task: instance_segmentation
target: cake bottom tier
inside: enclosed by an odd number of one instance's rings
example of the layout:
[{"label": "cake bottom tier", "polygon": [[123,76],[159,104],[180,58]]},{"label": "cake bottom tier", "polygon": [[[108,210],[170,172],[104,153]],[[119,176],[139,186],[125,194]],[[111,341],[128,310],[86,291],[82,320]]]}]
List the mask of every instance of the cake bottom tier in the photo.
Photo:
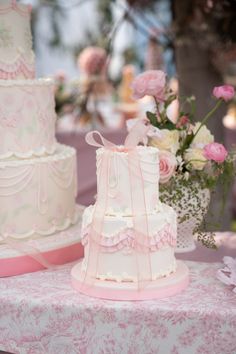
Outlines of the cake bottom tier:
[{"label": "cake bottom tier", "polygon": [[76,159],[75,150],[70,147],[59,145],[58,149],[54,155],[22,160],[15,159],[0,161],[0,243],[4,241],[7,237],[18,239],[25,239],[50,235],[58,231],[64,230],[77,221],[78,215],[76,208],[75,199],[77,191],[76,166]]},{"label": "cake bottom tier", "polygon": [[[167,276],[176,270],[176,262],[174,254],[174,248],[176,244],[177,229],[176,214],[172,208],[162,204],[159,210],[152,213],[146,216],[148,233],[145,245],[140,244],[138,248],[135,245],[139,244],[139,240],[136,234],[133,223],[133,217],[111,216],[105,216],[102,222],[102,231],[99,236],[95,236],[92,227],[94,208],[93,206],[87,207],[83,215],[82,230],[82,242],[85,248],[85,255],[81,270],[88,275],[102,280],[107,280],[121,282],[136,282],[139,278],[140,272],[142,279],[153,280]],[[96,270],[87,267],[90,258],[91,242],[95,242],[99,246],[97,255],[94,255],[97,259],[91,264],[96,264]],[[140,269],[143,264],[144,268]]]}]

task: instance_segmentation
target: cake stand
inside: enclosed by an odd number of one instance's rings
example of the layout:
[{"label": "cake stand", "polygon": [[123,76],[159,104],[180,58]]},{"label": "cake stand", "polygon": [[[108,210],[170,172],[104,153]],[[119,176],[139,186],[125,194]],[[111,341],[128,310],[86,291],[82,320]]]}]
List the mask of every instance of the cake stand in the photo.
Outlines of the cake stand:
[{"label": "cake stand", "polygon": [[145,288],[138,290],[137,287],[137,283],[131,282],[124,282],[104,281],[96,279],[92,285],[87,285],[81,272],[82,260],[72,268],[71,275],[73,287],[78,291],[86,295],[93,297],[110,300],[127,301],[150,300],[159,299],[172,296],[184,290],[188,286],[189,280],[189,270],[183,261],[177,261],[177,267],[176,272],[166,277],[161,278],[155,281],[151,281]]},{"label": "cake stand", "polygon": [[[77,260],[83,257],[83,247],[80,240],[81,220],[81,211],[79,210],[79,219],[77,223],[66,230],[55,233],[49,236],[45,236],[37,239],[29,239],[28,241],[24,241],[25,245],[38,250],[43,258],[53,267]],[[46,268],[32,257],[12,248],[6,244],[2,244],[0,247],[0,277],[13,276],[38,271]],[[79,205],[78,209],[83,209]]]}]

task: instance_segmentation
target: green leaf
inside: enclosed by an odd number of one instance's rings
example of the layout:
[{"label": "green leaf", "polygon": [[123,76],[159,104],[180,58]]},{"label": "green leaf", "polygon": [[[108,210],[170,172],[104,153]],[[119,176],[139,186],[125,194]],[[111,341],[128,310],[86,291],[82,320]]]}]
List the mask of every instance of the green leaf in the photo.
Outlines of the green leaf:
[{"label": "green leaf", "polygon": [[187,135],[181,148],[180,151],[182,153],[187,149],[189,148],[190,144],[191,144],[194,137],[194,134],[192,133]]},{"label": "green leaf", "polygon": [[148,112],[147,110],[146,115],[152,125],[156,127],[158,126],[157,118],[156,114],[153,113],[149,111]]},{"label": "green leaf", "polygon": [[169,120],[168,120],[163,124],[161,125],[162,129],[175,130],[176,130],[176,127],[174,123]]}]

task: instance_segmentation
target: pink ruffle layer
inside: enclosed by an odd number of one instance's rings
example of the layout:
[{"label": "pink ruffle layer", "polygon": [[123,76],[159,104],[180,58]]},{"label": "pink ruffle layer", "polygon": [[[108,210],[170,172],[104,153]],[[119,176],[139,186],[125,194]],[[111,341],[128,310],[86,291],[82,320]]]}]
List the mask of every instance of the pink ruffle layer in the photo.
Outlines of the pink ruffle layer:
[{"label": "pink ruffle layer", "polygon": [[8,80],[12,80],[15,79],[21,75],[22,76],[27,79],[31,79],[35,78],[35,74],[34,65],[30,64],[27,63],[23,57],[20,57],[16,62],[12,64],[8,64],[0,61],[0,79]]},{"label": "pink ruffle layer", "polygon": [[[93,241],[98,243],[102,252],[110,253],[118,251],[125,248],[134,248],[142,250],[156,251],[168,245],[174,247],[175,247],[176,243],[176,234],[169,224],[164,227],[164,228],[158,231],[153,235],[142,240],[143,241],[136,240],[135,234],[135,230],[128,228],[125,229],[115,235],[108,237],[101,235],[97,241],[94,236]],[[84,246],[88,244],[90,238],[92,237],[91,232],[91,225],[82,230],[82,243]],[[134,246],[136,242],[136,247]]]}]

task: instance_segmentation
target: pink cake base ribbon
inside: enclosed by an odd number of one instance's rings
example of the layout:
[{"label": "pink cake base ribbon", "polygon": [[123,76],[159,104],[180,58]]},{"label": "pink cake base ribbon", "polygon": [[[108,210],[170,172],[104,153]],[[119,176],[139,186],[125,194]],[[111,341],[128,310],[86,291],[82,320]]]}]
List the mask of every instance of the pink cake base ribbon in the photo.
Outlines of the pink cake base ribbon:
[{"label": "pink cake base ribbon", "polygon": [[28,244],[27,242],[14,240],[10,237],[5,237],[3,242],[11,248],[16,250],[17,251],[21,254],[29,257],[45,268],[50,269],[54,269],[58,268],[58,265],[55,265],[48,261],[43,255],[38,248]]}]

